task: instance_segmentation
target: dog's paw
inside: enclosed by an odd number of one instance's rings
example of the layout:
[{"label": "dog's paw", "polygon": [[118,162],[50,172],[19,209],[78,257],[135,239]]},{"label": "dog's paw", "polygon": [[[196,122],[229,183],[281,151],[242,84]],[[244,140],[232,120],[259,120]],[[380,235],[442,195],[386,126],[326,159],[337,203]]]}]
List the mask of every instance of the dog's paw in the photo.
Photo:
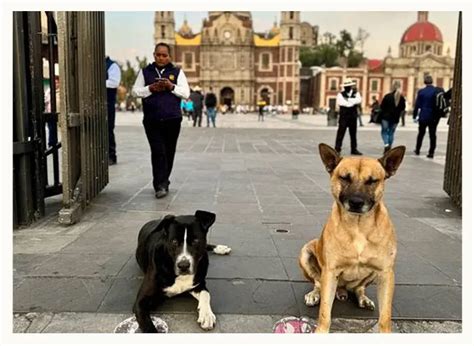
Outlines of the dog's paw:
[{"label": "dog's paw", "polygon": [[197,322],[199,323],[201,328],[205,330],[210,330],[214,328],[216,322],[216,318],[212,311],[209,309],[201,309],[200,311],[199,309],[199,314]]},{"label": "dog's paw", "polygon": [[216,245],[216,246],[213,250],[214,253],[220,255],[226,255],[230,253],[231,252],[231,248],[225,245]]},{"label": "dog's paw", "polygon": [[364,309],[371,310],[375,310],[375,305],[372,300],[370,300],[367,296],[363,296],[359,298],[359,307]]},{"label": "dog's paw", "polygon": [[305,295],[305,304],[308,306],[314,306],[318,304],[320,300],[320,296],[319,292],[313,290]]}]

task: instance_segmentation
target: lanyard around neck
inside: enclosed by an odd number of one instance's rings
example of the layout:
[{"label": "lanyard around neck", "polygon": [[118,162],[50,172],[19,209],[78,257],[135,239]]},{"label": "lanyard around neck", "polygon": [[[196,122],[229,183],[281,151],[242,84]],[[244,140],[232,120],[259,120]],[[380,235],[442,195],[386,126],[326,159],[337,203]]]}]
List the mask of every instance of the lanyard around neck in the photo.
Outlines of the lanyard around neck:
[{"label": "lanyard around neck", "polygon": [[157,73],[159,78],[162,78],[162,73],[164,72],[165,68],[162,69],[161,72],[159,71],[157,67],[155,67],[155,69]]}]

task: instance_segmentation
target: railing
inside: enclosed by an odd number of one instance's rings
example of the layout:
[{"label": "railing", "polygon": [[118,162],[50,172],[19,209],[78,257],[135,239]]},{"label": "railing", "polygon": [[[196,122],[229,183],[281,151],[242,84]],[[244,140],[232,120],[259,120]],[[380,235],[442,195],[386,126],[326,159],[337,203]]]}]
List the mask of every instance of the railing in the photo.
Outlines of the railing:
[{"label": "railing", "polygon": [[444,189],[458,207],[462,207],[462,14],[460,11],[459,15],[457,41],[454,72],[451,108],[449,119],[449,128],[447,146],[446,160],[444,178]]}]

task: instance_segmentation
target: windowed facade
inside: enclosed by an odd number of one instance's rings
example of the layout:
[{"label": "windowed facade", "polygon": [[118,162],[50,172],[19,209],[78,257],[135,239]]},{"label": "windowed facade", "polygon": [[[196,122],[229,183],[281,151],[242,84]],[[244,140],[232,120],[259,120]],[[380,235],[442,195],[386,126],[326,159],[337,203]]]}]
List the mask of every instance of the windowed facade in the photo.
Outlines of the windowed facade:
[{"label": "windowed facade", "polygon": [[272,58],[271,53],[267,52],[262,52],[264,53],[260,53],[259,60],[259,70],[266,71],[270,71],[273,69],[272,62]]},{"label": "windowed facade", "polygon": [[185,51],[183,60],[184,64],[184,69],[188,70],[193,69],[193,53],[191,52],[186,52]]}]

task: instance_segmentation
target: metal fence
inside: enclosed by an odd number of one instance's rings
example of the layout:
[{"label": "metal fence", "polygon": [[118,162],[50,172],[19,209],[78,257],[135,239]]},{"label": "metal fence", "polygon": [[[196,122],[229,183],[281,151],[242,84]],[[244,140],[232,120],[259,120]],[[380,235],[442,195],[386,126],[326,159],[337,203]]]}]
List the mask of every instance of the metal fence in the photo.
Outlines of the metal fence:
[{"label": "metal fence", "polygon": [[[106,105],[104,12],[58,12],[56,21],[52,12],[14,12],[13,17],[13,83],[14,97],[13,128],[13,227],[29,224],[45,215],[45,198],[63,193],[63,208],[59,214],[59,222],[69,224],[78,221],[83,209],[108,183],[108,134]],[[60,92],[60,113],[57,108],[55,62],[59,64]],[[50,96],[49,107],[45,106],[44,80],[49,80]],[[47,62],[50,71],[43,76],[43,59]],[[47,31],[42,33],[41,16],[45,19]],[[61,142],[57,138],[58,121],[60,126]],[[48,174],[54,178],[52,184],[48,183]],[[62,152],[62,166],[59,159]]]},{"label": "metal fence", "polygon": [[447,144],[446,162],[444,176],[444,189],[458,207],[462,207],[462,14],[460,11],[459,15],[457,41],[454,72],[452,95],[451,110],[449,121],[449,128]]},{"label": "metal fence", "polygon": [[83,208],[108,184],[108,135],[106,101],[105,72],[105,45],[104,12],[58,12],[60,74],[62,78],[61,108],[63,112],[60,118],[61,130],[63,141],[63,208],[59,214],[59,222],[66,224],[75,223],[79,219]]}]

